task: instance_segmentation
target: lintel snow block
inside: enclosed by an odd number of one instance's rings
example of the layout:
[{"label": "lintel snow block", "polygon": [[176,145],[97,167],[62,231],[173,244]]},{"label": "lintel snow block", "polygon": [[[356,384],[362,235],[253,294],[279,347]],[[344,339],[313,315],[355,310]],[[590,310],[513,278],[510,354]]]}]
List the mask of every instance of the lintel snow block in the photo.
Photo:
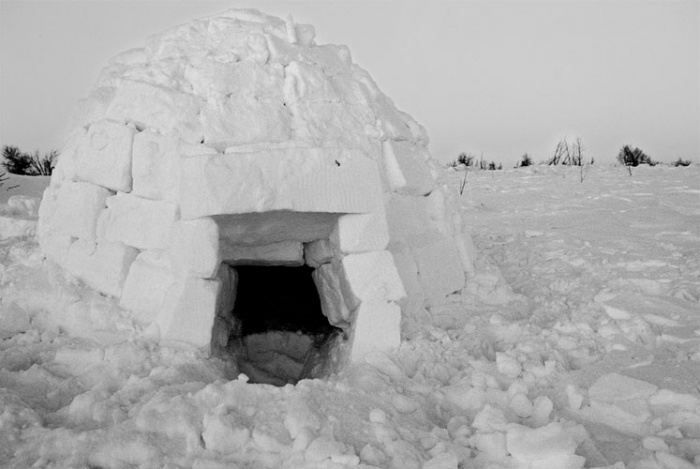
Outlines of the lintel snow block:
[{"label": "lintel snow block", "polygon": [[390,301],[397,301],[406,296],[405,290],[395,266],[390,251],[374,251],[360,254],[352,254],[344,257],[341,262],[344,280],[344,286],[346,297],[354,303],[351,308],[360,303],[373,300]]},{"label": "lintel snow block", "polygon": [[123,244],[100,240],[97,244],[86,242],[74,242],[69,249],[63,265],[67,270],[93,288],[107,295],[119,297],[127,274],[132,263],[138,254],[137,250]]},{"label": "lintel snow block", "polygon": [[182,183],[180,199],[183,220],[205,216],[283,210],[302,212],[359,213],[372,212],[382,205],[381,183],[376,163],[357,151],[315,148],[290,148],[247,153],[233,153],[221,155],[209,155],[184,158],[181,165]]},{"label": "lintel snow block", "polygon": [[110,193],[108,189],[85,182],[63,182],[58,190],[54,212],[51,216],[48,230],[86,240],[94,241],[95,237],[98,218],[105,205]]},{"label": "lintel snow block", "polygon": [[104,120],[91,124],[88,131],[86,144],[81,146],[77,157],[76,174],[79,179],[99,185],[115,191],[130,192],[132,187],[131,164],[133,137],[136,131],[133,127],[120,123]]},{"label": "lintel snow block", "polygon": [[230,244],[223,240],[221,241],[221,258],[226,261],[234,265],[276,265],[299,266],[304,264],[303,246],[301,242],[295,241],[285,241],[271,244],[247,246]]},{"label": "lintel snow block", "polygon": [[219,233],[218,225],[211,217],[198,219],[174,222],[167,249],[167,254],[174,272],[178,275],[202,278],[211,278],[215,276],[221,260]]},{"label": "lintel snow block", "polygon": [[387,352],[398,349],[401,342],[400,328],[401,318],[401,309],[397,304],[380,300],[364,301],[355,312],[354,328],[350,361],[358,362],[364,359],[369,353],[378,351]]},{"label": "lintel snow block", "polygon": [[165,300],[157,317],[156,322],[160,330],[160,340],[184,342],[199,347],[210,347],[211,334],[216,312],[217,296],[220,286],[220,281],[192,278],[185,278],[176,282],[169,287],[165,296]]},{"label": "lintel snow block", "polygon": [[107,213],[105,237],[111,241],[118,241],[140,249],[163,249],[167,247],[172,226],[176,220],[177,214],[177,207],[174,203],[163,201],[154,201],[122,193],[107,199]]}]

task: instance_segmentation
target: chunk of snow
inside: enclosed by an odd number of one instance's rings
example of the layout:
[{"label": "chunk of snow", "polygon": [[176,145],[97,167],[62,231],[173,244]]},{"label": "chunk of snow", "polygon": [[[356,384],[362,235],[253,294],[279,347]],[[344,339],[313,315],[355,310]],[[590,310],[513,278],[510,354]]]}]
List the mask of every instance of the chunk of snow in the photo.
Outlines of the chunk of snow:
[{"label": "chunk of snow", "polygon": [[368,300],[363,302],[355,312],[354,327],[352,334],[352,348],[349,359],[354,362],[359,362],[369,353],[376,350],[381,351],[390,351],[398,349],[401,341],[400,331],[401,311],[399,306],[395,303],[377,300]]},{"label": "chunk of snow", "polygon": [[165,298],[155,322],[159,327],[161,338],[167,341],[179,341],[188,343],[198,347],[208,347],[210,344],[212,328],[216,312],[217,296],[220,284],[219,280],[209,280],[194,278],[186,278],[172,284],[166,292]]},{"label": "chunk of snow", "polygon": [[86,240],[94,241],[96,236],[97,219],[106,205],[106,201],[110,193],[108,189],[85,182],[68,182],[60,184],[53,213],[49,215],[48,230]]},{"label": "chunk of snow", "polygon": [[435,456],[423,464],[422,469],[457,469],[459,462],[459,458],[455,455],[451,453],[446,452]]},{"label": "chunk of snow", "polygon": [[79,179],[116,191],[130,192],[132,188],[132,146],[136,131],[132,126],[128,126],[121,123],[105,120],[90,124],[86,139],[86,143],[79,148],[76,166],[76,174]]},{"label": "chunk of snow", "polygon": [[206,146],[186,143],[176,137],[163,135],[150,131],[144,131],[135,135],[133,143],[132,166],[133,187],[132,194],[149,199],[177,202],[179,198],[180,174],[180,163],[181,157],[206,154],[215,154],[216,150]]},{"label": "chunk of snow", "polygon": [[390,187],[393,191],[404,194],[422,196],[429,194],[432,190],[435,184],[426,163],[429,155],[426,149],[409,141],[402,141],[386,140],[383,145],[384,162]]},{"label": "chunk of snow", "polygon": [[168,260],[159,253],[142,251],[131,265],[123,289],[119,303],[122,308],[131,310],[136,314],[136,318],[148,324],[154,320],[165,300],[166,293],[175,280],[172,274]]},{"label": "chunk of snow", "polygon": [[150,200],[124,193],[119,193],[107,200],[106,227],[105,238],[111,241],[120,242],[141,249],[164,249],[168,247],[170,234],[177,217],[177,205],[171,202]]},{"label": "chunk of snow", "polygon": [[206,449],[222,454],[229,454],[239,452],[250,438],[250,432],[248,428],[241,426],[233,414],[204,415],[202,438]]},{"label": "chunk of snow", "polygon": [[621,401],[640,400],[647,400],[658,388],[653,384],[615,373],[611,373],[600,377],[589,389],[588,392],[589,399],[607,403],[613,403]]},{"label": "chunk of snow", "polygon": [[349,323],[351,311],[348,305],[348,300],[344,297],[341,285],[340,269],[338,265],[330,264],[324,264],[316,269],[312,274],[316,286],[320,297],[322,311],[331,325],[340,325],[344,323]]},{"label": "chunk of snow", "polygon": [[364,214],[349,214],[341,215],[330,237],[330,242],[341,252],[345,254],[373,251],[380,251],[386,249],[389,240],[389,236],[385,213],[383,209],[378,209],[370,213]]},{"label": "chunk of snow", "polygon": [[246,245],[234,245],[222,240],[220,244],[221,258],[226,261],[234,265],[283,265],[296,266],[303,265],[304,261],[302,243],[297,241],[286,241],[269,244],[248,246]]},{"label": "chunk of snow", "polygon": [[203,104],[201,98],[171,89],[138,81],[123,79],[119,84],[114,97],[106,111],[106,117],[113,121],[134,124],[138,127],[152,129],[163,134],[177,136],[186,142],[196,144],[201,142],[204,136],[204,131],[198,116]]},{"label": "chunk of snow", "polygon": [[205,218],[190,220],[182,220],[174,223],[170,232],[166,252],[173,270],[176,275],[206,278],[214,277],[221,261],[221,255],[218,224],[210,218]]},{"label": "chunk of snow", "polygon": [[369,253],[353,254],[344,257],[341,262],[342,268],[342,274],[345,281],[344,285],[346,297],[355,303],[352,308],[361,302],[370,301],[397,301],[404,297],[406,293],[394,265],[392,255],[387,251],[374,251]]},{"label": "chunk of snow", "polygon": [[76,242],[71,245],[62,265],[70,272],[81,279],[93,288],[107,295],[117,297],[121,295],[123,285],[131,265],[139,252],[135,249],[118,242],[111,242],[104,240],[99,240],[96,244]]},{"label": "chunk of snow", "polygon": [[306,212],[369,213],[378,208],[382,202],[378,170],[374,162],[352,151],[294,148],[284,150],[272,150],[250,153],[189,157],[183,160],[181,171],[189,176],[182,181],[181,200],[182,217],[186,219],[212,215],[283,210]]}]

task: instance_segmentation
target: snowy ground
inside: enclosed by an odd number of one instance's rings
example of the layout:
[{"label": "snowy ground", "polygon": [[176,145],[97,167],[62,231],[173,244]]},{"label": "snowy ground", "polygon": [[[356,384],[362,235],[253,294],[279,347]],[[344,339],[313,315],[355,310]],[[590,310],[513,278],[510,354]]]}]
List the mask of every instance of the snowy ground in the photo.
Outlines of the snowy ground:
[{"label": "snowy ground", "polygon": [[[457,194],[464,172],[450,172],[447,182],[461,208],[480,255],[467,292],[405,327],[405,341],[396,356],[376,356],[327,380],[309,380],[283,388],[222,380],[223,365],[186,350],[158,346],[146,338],[135,338],[133,327],[109,301],[62,277],[45,265],[27,226],[16,228],[32,209],[30,201],[0,208],[0,375],[0,468],[95,468],[315,468],[372,467],[406,469],[488,468],[561,469],[586,467],[683,469],[700,466],[700,165],[687,168],[634,168],[631,178],[623,168],[589,168],[582,184],[577,169],[540,167],[506,171],[469,173],[463,195]],[[69,315],[97,330],[89,339],[69,336],[52,324],[49,313]]]}]

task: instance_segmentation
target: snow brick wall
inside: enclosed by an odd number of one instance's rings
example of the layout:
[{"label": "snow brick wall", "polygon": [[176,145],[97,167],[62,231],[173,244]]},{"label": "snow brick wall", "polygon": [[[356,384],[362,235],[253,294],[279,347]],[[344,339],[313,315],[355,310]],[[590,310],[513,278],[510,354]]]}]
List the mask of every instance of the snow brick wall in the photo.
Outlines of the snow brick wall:
[{"label": "snow brick wall", "polygon": [[[149,38],[145,46],[113,57],[84,103],[75,129],[67,140],[40,208],[38,236],[46,257],[95,290],[112,297],[139,324],[159,332],[161,341],[178,341],[213,350],[224,346],[236,324],[230,313],[236,302],[239,266],[310,266],[327,322],[343,330],[345,359],[358,360],[374,349],[391,350],[400,344],[402,315],[404,322],[463,288],[471,262],[457,213],[450,211],[446,191],[437,181],[439,170],[427,151],[428,137],[424,129],[380,91],[367,72],[354,64],[345,46],[314,44],[314,28],[247,10],[234,10],[177,27]],[[270,284],[269,295],[275,295],[275,285]]]}]

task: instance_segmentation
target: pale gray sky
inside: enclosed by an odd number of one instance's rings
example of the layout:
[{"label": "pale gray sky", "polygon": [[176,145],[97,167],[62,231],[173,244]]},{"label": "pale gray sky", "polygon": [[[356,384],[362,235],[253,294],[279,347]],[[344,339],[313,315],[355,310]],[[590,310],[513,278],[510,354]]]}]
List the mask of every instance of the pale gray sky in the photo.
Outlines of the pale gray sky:
[{"label": "pale gray sky", "polygon": [[183,22],[234,7],[255,8],[279,16],[293,15],[296,22],[314,24],[318,43],[348,44],[356,63],[368,70],[383,91],[429,130],[433,156],[442,161],[452,161],[463,150],[512,166],[527,151],[538,161],[551,155],[559,138],[580,136],[588,153],[601,162],[611,162],[623,144],[638,146],[655,159],[669,162],[679,157],[700,161],[700,4],[697,0],[475,1],[237,1],[20,1],[0,0],[0,145],[12,144],[27,150],[56,148],[77,100],[86,95],[108,58],[126,49],[143,45],[147,36]]}]

